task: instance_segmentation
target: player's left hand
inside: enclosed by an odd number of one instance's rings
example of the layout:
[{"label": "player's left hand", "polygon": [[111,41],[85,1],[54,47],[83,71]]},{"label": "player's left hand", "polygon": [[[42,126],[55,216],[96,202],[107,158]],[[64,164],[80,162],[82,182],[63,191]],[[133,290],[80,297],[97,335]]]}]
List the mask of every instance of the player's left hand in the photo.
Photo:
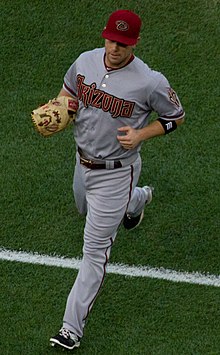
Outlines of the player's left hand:
[{"label": "player's left hand", "polygon": [[124,133],[123,135],[117,135],[117,139],[118,139],[123,148],[128,149],[132,149],[136,147],[140,142],[141,141],[139,131],[129,126],[125,126],[117,129],[119,130],[117,131]]}]

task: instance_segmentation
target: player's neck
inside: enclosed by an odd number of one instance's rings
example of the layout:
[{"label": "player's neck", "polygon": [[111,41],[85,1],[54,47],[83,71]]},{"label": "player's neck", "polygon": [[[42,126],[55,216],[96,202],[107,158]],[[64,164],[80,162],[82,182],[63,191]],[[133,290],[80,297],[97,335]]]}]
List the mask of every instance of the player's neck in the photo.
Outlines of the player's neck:
[{"label": "player's neck", "polygon": [[126,66],[133,61],[134,57],[134,55],[132,52],[131,55],[124,61],[118,64],[114,65],[114,64],[109,62],[105,53],[104,57],[104,62],[105,66],[108,71],[120,69]]}]

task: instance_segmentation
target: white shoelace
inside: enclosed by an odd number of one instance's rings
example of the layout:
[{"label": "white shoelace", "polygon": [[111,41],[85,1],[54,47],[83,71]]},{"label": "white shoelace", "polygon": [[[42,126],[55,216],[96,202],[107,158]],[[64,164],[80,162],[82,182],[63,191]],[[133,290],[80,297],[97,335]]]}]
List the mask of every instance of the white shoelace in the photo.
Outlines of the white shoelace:
[{"label": "white shoelace", "polygon": [[60,335],[67,339],[70,338],[70,334],[69,330],[65,328],[61,328],[59,332]]},{"label": "white shoelace", "polygon": [[71,333],[68,329],[64,328],[61,328],[59,332],[60,335],[67,339],[69,339],[69,338],[76,342],[80,341],[79,340],[77,335],[73,333]]}]

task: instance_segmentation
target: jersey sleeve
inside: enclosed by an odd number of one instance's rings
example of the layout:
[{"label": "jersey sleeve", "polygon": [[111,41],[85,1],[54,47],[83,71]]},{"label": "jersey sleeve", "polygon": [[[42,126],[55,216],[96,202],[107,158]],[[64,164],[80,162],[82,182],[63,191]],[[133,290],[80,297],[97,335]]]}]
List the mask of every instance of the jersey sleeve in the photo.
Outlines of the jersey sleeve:
[{"label": "jersey sleeve", "polygon": [[161,79],[155,88],[152,92],[150,96],[150,106],[152,110],[156,112],[160,118],[170,121],[173,120],[177,120],[182,118],[186,115],[185,114],[184,110],[176,93],[172,88],[169,83],[167,79],[161,74]]},{"label": "jersey sleeve", "polygon": [[76,70],[76,62],[74,62],[70,67],[66,73],[64,77],[64,80],[63,87],[70,95],[77,96],[77,87]]}]

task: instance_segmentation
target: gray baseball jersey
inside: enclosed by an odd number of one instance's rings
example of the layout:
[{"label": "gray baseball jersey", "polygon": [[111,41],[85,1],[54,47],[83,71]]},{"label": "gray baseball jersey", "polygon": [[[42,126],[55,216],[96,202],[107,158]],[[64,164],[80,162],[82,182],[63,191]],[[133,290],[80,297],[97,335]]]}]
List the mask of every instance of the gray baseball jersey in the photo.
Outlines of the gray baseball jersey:
[{"label": "gray baseball jersey", "polygon": [[144,127],[148,124],[150,112],[156,111],[159,117],[169,121],[182,118],[184,114],[180,101],[164,76],[160,73],[152,70],[138,58],[133,56],[127,65],[122,68],[113,70],[106,68],[104,58],[106,49],[102,48],[84,53],[75,61],[65,75],[63,88],[71,95],[77,95],[79,100],[79,108],[74,127],[74,131],[76,143],[86,157],[105,161],[120,160],[122,164],[121,168],[99,169],[94,170],[80,164],[79,153],[76,154],[73,188],[76,205],[80,213],[86,214],[86,221],[84,231],[83,257],[79,272],[67,301],[63,322],[64,327],[81,337],[83,333],[85,322],[103,282],[111,248],[116,236],[118,228],[126,212],[135,217],[139,215],[144,208],[147,198],[145,190],[137,186],[138,181],[141,170],[140,146],[134,149],[123,149],[117,138],[119,127],[130,126],[136,129]]},{"label": "gray baseball jersey", "polygon": [[184,114],[181,104],[176,94],[165,77],[161,73],[151,70],[143,61],[138,58],[133,56],[128,64],[123,68],[112,70],[107,69],[104,62],[105,48],[100,48],[81,54],[66,73],[64,80],[64,89],[72,95],[77,95],[80,103],[75,126],[75,139],[78,146],[90,157],[102,159],[125,159],[136,152],[133,150],[126,150],[121,146],[116,137],[118,133],[117,128],[124,126],[130,126],[136,129],[141,128],[147,125],[149,120],[149,116],[152,111],[157,112],[159,117],[163,118],[170,121],[182,118]]}]

